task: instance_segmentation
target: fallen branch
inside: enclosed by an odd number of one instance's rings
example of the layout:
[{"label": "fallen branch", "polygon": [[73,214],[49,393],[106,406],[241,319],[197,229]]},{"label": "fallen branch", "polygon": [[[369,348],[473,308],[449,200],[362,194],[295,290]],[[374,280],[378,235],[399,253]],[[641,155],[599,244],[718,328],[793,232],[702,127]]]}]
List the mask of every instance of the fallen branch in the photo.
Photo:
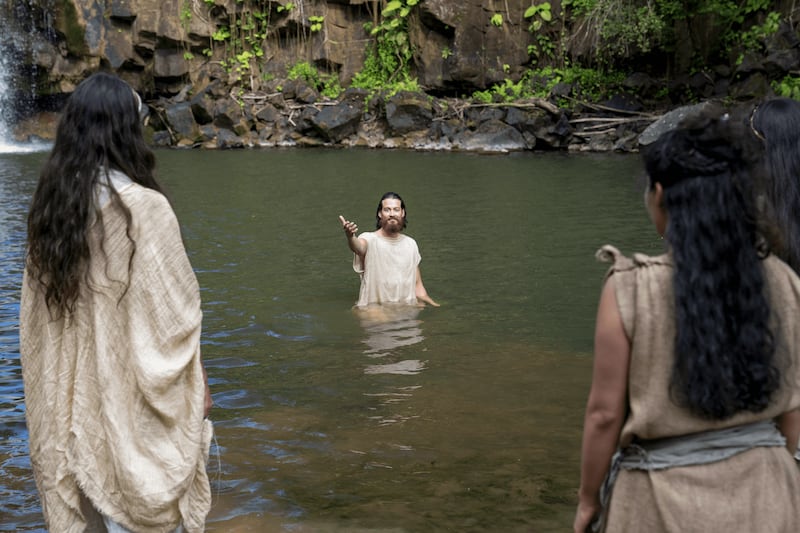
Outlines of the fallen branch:
[{"label": "fallen branch", "polygon": [[648,113],[644,113],[619,109],[601,105],[602,104],[594,104],[586,102],[567,96],[563,96],[561,97],[572,101],[585,107],[599,111],[604,111],[628,115],[633,115],[654,120],[658,119],[662,115],[655,115]]},{"label": "fallen branch", "polygon": [[650,118],[640,117],[626,117],[622,118],[618,117],[588,117],[586,118],[581,118],[570,120],[569,123],[572,124],[590,122],[617,123],[615,124],[632,123],[639,122],[647,120],[651,120]]},{"label": "fallen branch", "polygon": [[597,135],[602,135],[611,133],[612,134],[616,132],[615,128],[610,128],[600,131],[596,131],[586,132],[588,131],[573,132],[572,135],[576,136],[585,137],[589,137]]},{"label": "fallen branch", "polygon": [[532,108],[537,107],[545,110],[552,114],[556,115],[560,113],[560,109],[555,105],[544,99],[536,98],[531,101],[515,103],[516,102],[500,103],[481,103],[477,104],[471,103],[466,106],[469,107],[504,107],[527,108]]}]

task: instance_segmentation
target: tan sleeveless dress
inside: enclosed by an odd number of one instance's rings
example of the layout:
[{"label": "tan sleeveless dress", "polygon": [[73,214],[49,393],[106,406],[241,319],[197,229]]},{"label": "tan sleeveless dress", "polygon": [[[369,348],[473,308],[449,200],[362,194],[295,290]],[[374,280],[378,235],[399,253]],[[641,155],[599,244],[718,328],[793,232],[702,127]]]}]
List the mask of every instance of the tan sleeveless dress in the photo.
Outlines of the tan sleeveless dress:
[{"label": "tan sleeveless dress", "polygon": [[[616,295],[625,331],[632,343],[628,387],[628,413],[620,438],[620,446],[628,445],[634,438],[649,439],[672,437],[770,419],[800,406],[800,279],[778,258],[769,255],[763,262],[773,316],[773,331],[776,335],[776,351],[784,382],[767,409],[760,413],[740,413],[726,421],[711,421],[699,418],[670,400],[669,383],[673,359],[675,333],[672,282],[673,268],[670,254],[654,257],[636,254],[630,259],[609,245],[598,251],[598,257],[614,263],[608,274],[616,277]],[[606,525],[606,532],[674,532],[678,533],[741,532],[800,532],[800,474],[790,453],[785,447],[756,448],[716,463],[655,471],[621,470],[613,489]]]}]

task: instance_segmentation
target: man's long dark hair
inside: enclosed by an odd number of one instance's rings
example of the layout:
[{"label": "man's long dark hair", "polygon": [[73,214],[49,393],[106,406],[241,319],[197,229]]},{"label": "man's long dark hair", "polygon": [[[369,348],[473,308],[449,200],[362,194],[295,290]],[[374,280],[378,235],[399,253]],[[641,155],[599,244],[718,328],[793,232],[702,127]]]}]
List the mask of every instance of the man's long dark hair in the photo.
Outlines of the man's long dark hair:
[{"label": "man's long dark hair", "polygon": [[[88,241],[90,225],[97,222],[102,232],[102,216],[94,198],[99,179],[108,180],[108,170],[119,170],[140,185],[162,192],[154,177],[155,157],[144,141],[139,112],[140,101],[129,85],[111,74],[96,73],[81,83],[66,102],[58,127],[53,148],[43,167],[32,201],[28,218],[27,247],[27,265],[30,274],[43,285],[47,307],[61,313],[72,311],[88,273],[90,250]],[[131,214],[109,181],[112,205],[123,214],[130,232]],[[133,246],[129,263],[135,252],[135,243],[128,232]]]},{"label": "man's long dark hair", "polygon": [[651,187],[660,182],[664,190],[663,199],[668,215],[666,235],[674,260],[675,321],[676,325],[675,356],[671,379],[671,394],[678,404],[705,418],[721,420],[743,411],[759,412],[766,408],[779,385],[780,374],[774,360],[775,342],[769,327],[770,306],[766,295],[762,259],[765,252],[758,249],[759,238],[749,172],[756,147],[747,143],[755,139],[745,132],[743,125],[723,117],[696,117],[678,129],[666,133],[645,152],[645,163]]}]

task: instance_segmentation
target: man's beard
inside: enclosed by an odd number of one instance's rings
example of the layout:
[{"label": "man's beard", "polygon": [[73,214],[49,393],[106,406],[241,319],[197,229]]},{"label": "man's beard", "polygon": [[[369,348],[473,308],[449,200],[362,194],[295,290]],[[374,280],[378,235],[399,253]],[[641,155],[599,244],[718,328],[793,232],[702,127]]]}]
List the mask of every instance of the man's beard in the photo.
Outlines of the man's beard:
[{"label": "man's beard", "polygon": [[[384,231],[390,233],[400,233],[403,228],[403,219],[397,218],[390,219],[383,219],[381,222],[381,226]],[[392,219],[397,223],[389,223]]]}]

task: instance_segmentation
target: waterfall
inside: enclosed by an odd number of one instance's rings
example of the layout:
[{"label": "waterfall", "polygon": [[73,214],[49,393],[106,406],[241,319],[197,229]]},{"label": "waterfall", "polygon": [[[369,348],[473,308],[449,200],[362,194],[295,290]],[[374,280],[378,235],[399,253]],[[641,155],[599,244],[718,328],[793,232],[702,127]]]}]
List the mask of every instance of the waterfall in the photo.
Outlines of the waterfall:
[{"label": "waterfall", "polygon": [[[9,31],[9,24],[3,24],[0,30],[0,59],[0,152],[5,152],[10,138],[9,125],[13,108],[13,101],[12,91],[10,85],[10,66],[6,63],[10,63],[10,54],[7,54],[5,50]],[[4,19],[8,20],[8,7],[3,0],[0,6]]]},{"label": "waterfall", "polygon": [[13,112],[13,92],[10,87],[10,70],[8,64],[7,54],[0,52],[0,153],[11,151],[15,151],[13,145],[10,140],[12,135],[9,130],[9,126]]},{"label": "waterfall", "polygon": [[36,29],[34,10],[31,0],[0,0],[0,67],[0,154],[47,150],[50,145],[44,142],[18,142],[13,139],[12,127],[19,117],[27,114],[35,98],[35,66],[22,64],[33,55],[32,49],[34,40],[33,33]]}]

